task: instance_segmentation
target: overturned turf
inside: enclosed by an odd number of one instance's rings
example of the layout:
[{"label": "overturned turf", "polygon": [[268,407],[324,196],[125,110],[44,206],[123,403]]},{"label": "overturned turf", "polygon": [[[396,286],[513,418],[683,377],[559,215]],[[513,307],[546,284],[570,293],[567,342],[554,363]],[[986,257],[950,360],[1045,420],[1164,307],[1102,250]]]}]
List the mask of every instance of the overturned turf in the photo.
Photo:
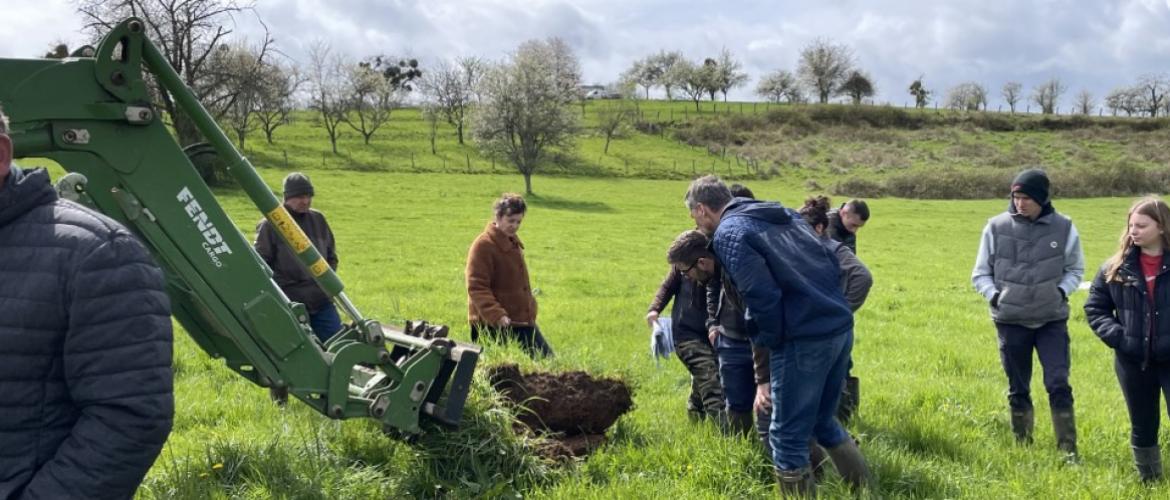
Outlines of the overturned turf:
[{"label": "overturned turf", "polygon": [[522,374],[517,365],[507,364],[491,368],[486,374],[493,386],[512,402],[524,408],[517,415],[518,420],[529,428],[553,440],[543,453],[550,456],[583,456],[593,451],[605,441],[604,432],[633,407],[631,388],[625,383],[617,379],[597,378],[582,371]]}]

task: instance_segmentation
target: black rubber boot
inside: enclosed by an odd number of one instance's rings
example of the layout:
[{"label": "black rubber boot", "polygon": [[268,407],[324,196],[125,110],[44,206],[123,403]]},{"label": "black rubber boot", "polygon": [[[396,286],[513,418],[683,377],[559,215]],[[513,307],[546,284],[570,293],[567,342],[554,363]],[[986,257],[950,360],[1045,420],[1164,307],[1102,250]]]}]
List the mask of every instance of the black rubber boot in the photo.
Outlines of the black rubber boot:
[{"label": "black rubber boot", "polygon": [[1032,444],[1033,440],[1034,416],[1034,410],[1030,408],[1025,410],[1011,410],[1011,423],[1012,431],[1015,436],[1017,443],[1028,445]]},{"label": "black rubber boot", "polygon": [[844,480],[855,492],[867,485],[869,481],[869,469],[864,457],[853,438],[850,438],[836,447],[827,449],[828,455]]},{"label": "black rubber boot", "polygon": [[859,378],[850,376],[846,378],[839,404],[837,410],[837,418],[843,425],[847,425],[858,410],[860,401],[859,392]]},{"label": "black rubber boot", "polygon": [[785,471],[777,469],[773,469],[780,491],[781,498],[803,498],[810,499],[816,497],[816,483],[809,467],[805,467],[791,471]]},{"label": "black rubber boot", "polygon": [[739,412],[728,410],[726,413],[726,433],[737,436],[748,436],[752,435],[754,422],[752,412]]},{"label": "black rubber boot", "polygon": [[829,461],[829,457],[825,449],[816,443],[815,439],[810,441],[809,449],[810,451],[810,466],[813,472],[814,478],[819,482],[823,477],[824,465]]},{"label": "black rubber boot", "polygon": [[1135,461],[1136,469],[1142,481],[1147,483],[1152,482],[1161,481],[1163,476],[1160,452],[1160,447],[1156,445],[1151,447],[1133,447],[1133,453]]},{"label": "black rubber boot", "polygon": [[1071,462],[1077,462],[1079,459],[1077,448],[1077,438],[1074,409],[1068,409],[1053,410],[1052,417],[1054,432],[1058,449],[1067,454],[1067,460]]},{"label": "black rubber boot", "polygon": [[770,421],[771,416],[769,412],[756,412],[756,429],[762,446],[767,457],[771,460],[772,456],[772,450],[769,433]]}]

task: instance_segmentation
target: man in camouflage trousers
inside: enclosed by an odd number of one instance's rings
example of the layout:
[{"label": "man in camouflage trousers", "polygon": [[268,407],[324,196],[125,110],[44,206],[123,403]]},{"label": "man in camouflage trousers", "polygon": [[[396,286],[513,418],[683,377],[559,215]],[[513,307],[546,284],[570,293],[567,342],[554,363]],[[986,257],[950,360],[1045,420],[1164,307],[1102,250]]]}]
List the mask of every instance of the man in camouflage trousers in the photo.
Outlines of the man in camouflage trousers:
[{"label": "man in camouflage trousers", "polygon": [[674,299],[671,315],[672,329],[676,353],[691,374],[691,393],[687,402],[688,413],[693,421],[710,417],[722,423],[725,403],[719,376],[719,367],[716,353],[708,338],[706,324],[707,315],[706,290],[702,284],[686,276],[689,270],[672,265],[649,308],[646,319],[652,329],[664,307]]}]

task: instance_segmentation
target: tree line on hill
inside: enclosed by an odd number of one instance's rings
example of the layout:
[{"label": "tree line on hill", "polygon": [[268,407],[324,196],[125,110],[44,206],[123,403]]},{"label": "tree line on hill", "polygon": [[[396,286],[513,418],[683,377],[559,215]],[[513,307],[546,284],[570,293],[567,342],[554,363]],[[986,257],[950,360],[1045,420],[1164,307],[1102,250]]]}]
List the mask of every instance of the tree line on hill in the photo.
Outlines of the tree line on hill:
[{"label": "tree line on hill", "polygon": [[[414,58],[374,54],[357,60],[333,50],[325,41],[312,44],[303,65],[281,55],[267,31],[257,44],[231,38],[231,17],[252,10],[235,0],[193,0],[182,2],[76,0],[89,34],[96,40],[123,18],[133,15],[145,19],[152,40],[208,110],[244,146],[249,135],[260,131],[271,144],[277,129],[290,122],[294,109],[308,109],[329,140],[334,155],[343,130],[353,130],[367,145],[399,109],[415,102],[428,126],[433,154],[440,122],[451,125],[461,146],[469,138],[484,155],[512,164],[525,178],[526,190],[531,193],[531,175],[554,154],[571,149],[582,122],[571,106],[586,101],[579,60],[569,45],[557,38],[525,41],[505,60],[490,61],[475,57],[461,57],[425,68]],[[693,62],[678,51],[659,51],[633,62],[609,87],[611,93],[625,98],[597,107],[595,132],[604,137],[607,155],[610,141],[637,116],[638,100],[649,98],[652,89],[661,88],[669,101],[682,96],[698,106],[702,100],[726,99],[730,91],[747,85],[751,79],[733,53],[724,47],[717,55]],[[821,38],[801,48],[796,70],[777,69],[760,77],[754,92],[767,101],[790,103],[827,103],[836,96],[858,106],[876,94],[876,86],[848,46]],[[1108,94],[1101,104],[1114,115],[1143,116],[1170,115],[1170,77],[1153,73]],[[1044,114],[1054,114],[1068,87],[1056,77],[1035,87],[1027,98],[1020,82],[1006,82],[999,92],[1012,113],[1029,100]],[[948,89],[941,103],[946,108],[967,111],[987,111],[989,89],[979,82],[965,82]],[[153,86],[156,101],[183,146],[203,141],[197,130],[165,90]],[[929,105],[938,92],[927,87],[921,75],[906,89],[919,109]],[[1084,90],[1075,96],[1075,110],[1088,116],[1099,106],[1093,96]],[[45,57],[67,57],[71,52],[62,44],[45,53]],[[225,176],[204,172],[209,182]]]}]

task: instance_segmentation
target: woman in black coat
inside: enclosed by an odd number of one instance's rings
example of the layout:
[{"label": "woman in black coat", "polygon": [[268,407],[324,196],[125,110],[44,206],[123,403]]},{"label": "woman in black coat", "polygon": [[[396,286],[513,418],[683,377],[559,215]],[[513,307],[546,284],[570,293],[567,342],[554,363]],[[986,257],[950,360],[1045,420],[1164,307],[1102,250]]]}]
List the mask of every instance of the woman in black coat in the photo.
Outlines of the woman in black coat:
[{"label": "woman in black coat", "polygon": [[1160,416],[1159,399],[1164,394],[1170,404],[1170,272],[1170,209],[1165,202],[1155,197],[1146,197],[1136,202],[1129,211],[1126,228],[1121,236],[1119,250],[1105,262],[1094,279],[1084,308],[1088,322],[1098,337],[1115,352],[1115,368],[1128,409],[1132,428],[1131,441],[1137,471],[1143,481],[1156,481],[1162,477],[1160,450],[1157,443]]}]

